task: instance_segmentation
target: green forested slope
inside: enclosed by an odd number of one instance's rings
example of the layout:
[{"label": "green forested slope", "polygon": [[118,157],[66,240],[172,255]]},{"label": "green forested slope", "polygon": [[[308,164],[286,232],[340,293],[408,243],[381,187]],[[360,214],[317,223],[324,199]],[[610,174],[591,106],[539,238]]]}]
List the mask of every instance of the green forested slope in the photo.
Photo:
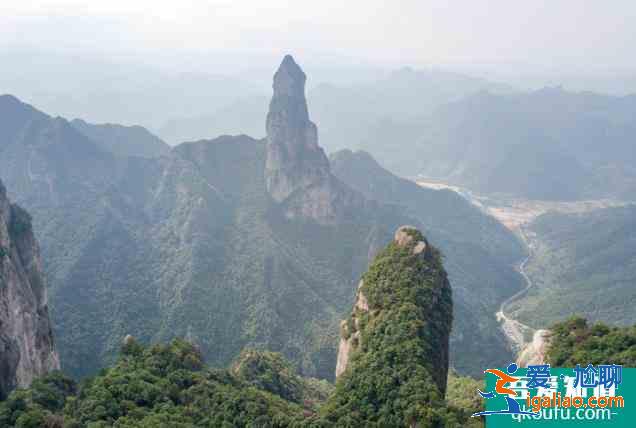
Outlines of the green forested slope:
[{"label": "green forested slope", "polygon": [[[99,373],[78,383],[60,372],[55,372],[36,380],[30,388],[16,390],[4,401],[0,401],[0,427],[41,428],[128,427],[133,428],[254,427],[330,427],[334,425],[324,408],[324,403],[333,393],[333,386],[325,381],[303,378],[289,368],[289,364],[276,354],[252,351],[249,357],[249,370],[223,369],[211,369],[203,364],[200,351],[185,341],[175,340],[168,344],[143,347],[133,340],[123,346],[117,362]],[[447,404],[440,402],[434,411],[441,416],[441,422],[448,427],[483,426],[480,421],[469,418],[470,414],[481,409],[482,403],[473,399],[480,384],[470,379],[451,375],[448,382]]]},{"label": "green forested slope", "polygon": [[2,127],[0,170],[18,200],[33,212],[36,232],[41,243],[49,282],[52,313],[64,368],[74,375],[84,376],[113,361],[121,338],[130,333],[144,341],[163,340],[185,335],[198,343],[211,365],[226,365],[247,345],[281,351],[306,373],[328,378],[333,376],[337,323],[353,297],[355,279],[365,269],[371,253],[390,237],[388,231],[407,221],[398,211],[373,204],[359,206],[360,212],[349,215],[349,220],[332,227],[281,218],[264,188],[264,143],[245,136],[233,137],[182,145],[166,156],[158,159],[116,158],[101,150],[63,119],[53,119],[9,97],[3,107],[13,113]]},{"label": "green forested slope", "polygon": [[627,367],[636,367],[636,325],[625,327],[610,327],[603,323],[589,324],[585,318],[573,317],[555,324],[550,329],[552,335],[546,358],[553,366],[564,367],[573,367],[578,364],[584,365],[613,364],[623,365]]},{"label": "green forested slope", "polygon": [[527,297],[519,301],[511,307],[523,321],[537,327],[542,327],[575,314],[584,316],[592,321],[601,321],[613,324],[630,325],[636,322],[634,307],[636,300],[636,290],[634,286],[636,279],[636,206],[628,206],[616,208],[602,209],[582,214],[547,214],[538,218],[529,228],[533,245],[533,254],[527,266],[527,271],[534,284]]},{"label": "green forested slope", "polygon": [[145,348],[133,343],[126,346],[116,364],[78,385],[60,373],[54,373],[35,382],[29,390],[17,390],[4,402],[0,404],[0,425],[4,427],[105,427],[109,426],[126,427],[172,427],[176,428],[200,426],[218,427],[243,426],[292,426],[303,420],[302,407],[296,404],[257,388],[223,370],[208,370],[203,366],[200,352],[188,343],[177,340],[168,345]]},{"label": "green forested slope", "polygon": [[366,313],[354,311],[355,316],[360,317],[358,341],[352,354],[349,365],[334,387],[327,382],[303,377],[281,355],[267,351],[245,350],[235,359],[229,370],[207,368],[199,347],[178,338],[165,345],[142,346],[131,335],[124,338],[117,363],[78,383],[58,372],[39,379],[29,388],[14,391],[0,406],[0,426],[13,427],[182,427],[309,427],[356,426],[401,427],[405,426],[438,427],[480,426],[480,422],[468,416],[482,405],[470,397],[478,383],[453,374],[447,382],[449,339],[452,317],[451,289],[438,251],[427,243],[418,231],[407,228],[408,238],[397,239],[379,254],[363,278],[366,284],[361,290],[368,298],[369,307]]},{"label": "green forested slope", "polygon": [[352,316],[343,324],[341,335],[347,346],[340,346],[339,360],[347,361],[346,367],[337,379],[336,391],[321,411],[334,426],[411,426],[415,424],[426,426],[440,426],[444,418],[444,401],[449,360],[449,339],[452,322],[452,302],[451,289],[438,250],[430,245],[417,229],[401,228],[393,242],[377,256],[363,277]]},{"label": "green forested slope", "polygon": [[399,206],[420,223],[427,237],[441,249],[454,291],[454,326],[451,341],[452,364],[458,370],[479,376],[484,367],[495,362],[502,365],[511,358],[506,341],[499,333],[499,327],[493,315],[497,310],[500,302],[522,287],[523,280],[513,268],[514,264],[523,257],[524,251],[516,237],[493,218],[483,213],[454,191],[426,189],[410,181],[397,177],[381,167],[368,153],[344,150],[331,155],[331,161],[334,174],[344,182],[364,194],[367,198]]}]

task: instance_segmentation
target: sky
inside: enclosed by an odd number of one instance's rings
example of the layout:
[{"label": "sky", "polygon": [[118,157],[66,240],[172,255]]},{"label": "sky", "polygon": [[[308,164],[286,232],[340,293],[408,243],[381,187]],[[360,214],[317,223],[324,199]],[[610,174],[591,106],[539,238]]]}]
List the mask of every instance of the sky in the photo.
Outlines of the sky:
[{"label": "sky", "polygon": [[474,66],[529,67],[539,70],[557,69],[566,72],[636,69],[636,55],[632,54],[636,41],[636,2],[629,0],[520,0],[462,1],[440,0],[347,0],[294,1],[282,0],[178,0],[91,0],[1,0],[0,5],[0,49],[31,48],[114,54],[174,54],[281,55],[288,52],[318,58],[322,57],[389,65],[416,65],[454,64]]}]

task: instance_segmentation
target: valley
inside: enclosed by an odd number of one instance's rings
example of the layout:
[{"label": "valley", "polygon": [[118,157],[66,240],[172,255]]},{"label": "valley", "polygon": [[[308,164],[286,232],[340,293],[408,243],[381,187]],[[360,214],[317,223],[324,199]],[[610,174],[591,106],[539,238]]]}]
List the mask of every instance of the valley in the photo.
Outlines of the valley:
[{"label": "valley", "polygon": [[[447,183],[442,180],[419,178],[415,179],[417,184],[423,187],[438,190],[449,190],[457,193],[494,218],[518,237],[527,254],[516,266],[516,270],[520,273],[526,284],[524,288],[501,301],[495,316],[514,353],[518,353],[535,338],[536,334],[553,322],[565,318],[570,314],[576,313],[576,308],[570,307],[565,312],[552,305],[548,306],[555,311],[551,316],[544,311],[538,311],[543,316],[536,316],[530,309],[523,309],[528,305],[535,309],[539,301],[543,301],[562,288],[568,289],[568,283],[573,279],[561,276],[571,266],[575,266],[577,262],[576,250],[567,261],[559,256],[558,249],[551,247],[546,241],[545,233],[541,233],[535,226],[551,216],[569,218],[585,218],[612,210],[629,209],[634,203],[630,201],[611,199],[564,201],[531,200],[501,195],[481,195],[459,186]],[[597,315],[594,319],[608,321],[606,317]]]},{"label": "valley", "polygon": [[526,267],[532,256],[532,251],[525,234],[522,228],[519,228],[519,235],[522,241],[528,250],[528,254],[519,264],[517,269],[526,282],[526,286],[521,290],[501,302],[499,309],[495,315],[497,321],[501,324],[501,328],[508,339],[514,354],[518,354],[532,338],[534,334],[534,329],[527,325],[515,319],[506,311],[509,304],[518,300],[524,296],[534,286],[532,281],[525,271]]},{"label": "valley", "polygon": [[[632,201],[613,199],[595,199],[570,201],[537,200],[514,197],[509,195],[482,195],[463,187],[440,180],[429,178],[416,177],[414,181],[422,187],[438,190],[444,189],[454,191],[496,219],[507,228],[513,232],[519,234],[522,227],[531,223],[541,215],[551,212],[569,214],[586,213],[594,210],[631,205]],[[524,242],[527,238],[520,237]]]}]

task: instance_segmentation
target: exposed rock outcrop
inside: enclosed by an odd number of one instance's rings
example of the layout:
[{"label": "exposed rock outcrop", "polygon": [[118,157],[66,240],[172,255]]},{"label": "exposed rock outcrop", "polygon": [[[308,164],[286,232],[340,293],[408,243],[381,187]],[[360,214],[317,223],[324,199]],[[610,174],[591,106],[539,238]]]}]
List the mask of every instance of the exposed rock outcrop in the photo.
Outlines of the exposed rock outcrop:
[{"label": "exposed rock outcrop", "polygon": [[296,190],[318,184],[329,178],[330,172],[328,160],[323,150],[318,146],[318,133],[316,125],[310,121],[305,96],[306,75],[288,54],[283,60],[273,79],[273,95],[266,121],[267,143],[266,179],[268,191],[276,201],[281,202],[287,198]]},{"label": "exposed rock outcrop", "polygon": [[517,364],[522,367],[526,367],[528,365],[537,365],[546,363],[546,354],[550,344],[551,337],[551,333],[549,330],[541,329],[534,332],[533,339],[520,353],[517,359]]},{"label": "exposed rock outcrop", "polygon": [[0,397],[4,396],[12,389],[19,386],[28,386],[34,378],[54,369],[59,369],[59,360],[54,345],[52,331],[48,313],[46,287],[43,279],[38,245],[34,237],[29,214],[17,205],[11,204],[7,197],[5,188],[0,181]]},{"label": "exposed rock outcrop", "polygon": [[369,308],[367,299],[360,289],[365,283],[361,280],[358,286],[353,312],[350,318],[350,321],[346,320],[341,321],[340,328],[341,337],[339,344],[335,376],[338,378],[345,370],[349,362],[350,354],[357,345],[359,340],[360,334],[358,329],[359,325],[358,313],[363,312],[368,312]]},{"label": "exposed rock outcrop", "polygon": [[275,201],[281,204],[288,218],[304,217],[313,219],[322,224],[330,224],[335,222],[346,206],[352,205],[355,199],[360,202],[360,196],[351,191],[340,183],[331,173],[328,159],[323,150],[318,144],[318,133],[316,125],[310,120],[305,95],[306,75],[289,54],[283,60],[273,79],[273,93],[266,122],[267,140],[267,152],[265,178],[268,192]]},{"label": "exposed rock outcrop", "polygon": [[402,226],[395,232],[394,240],[397,245],[401,247],[406,247],[412,244],[412,250],[413,254],[417,255],[422,253],[428,248],[428,244],[425,239],[421,240],[418,239],[417,235],[412,232],[417,229],[413,226]]}]

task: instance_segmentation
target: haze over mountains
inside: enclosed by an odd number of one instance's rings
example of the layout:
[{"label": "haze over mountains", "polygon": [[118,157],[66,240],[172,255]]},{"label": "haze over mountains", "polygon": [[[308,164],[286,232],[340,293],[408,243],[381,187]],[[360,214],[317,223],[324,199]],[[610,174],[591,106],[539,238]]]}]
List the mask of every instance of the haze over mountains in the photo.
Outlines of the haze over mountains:
[{"label": "haze over mountains", "polygon": [[[320,124],[322,145],[329,151],[345,148],[355,148],[360,143],[372,137],[379,123],[415,118],[428,113],[447,103],[483,90],[488,90],[494,93],[507,93],[512,91],[512,87],[457,73],[433,69],[417,70],[405,67],[370,82],[334,83],[321,82],[314,77],[308,93],[308,98],[316,122]],[[215,112],[194,117],[169,120],[158,132],[171,143],[198,139],[202,136],[238,132],[242,129],[253,130],[259,135],[262,131],[262,117],[267,111],[267,96],[240,97],[234,102]]]},{"label": "haze over mountains", "polygon": [[[634,96],[612,96],[583,92],[571,92],[558,87],[528,92],[515,91],[509,87],[449,73],[424,73],[405,69],[371,85],[352,87],[320,85],[310,90],[309,97],[317,121],[321,126],[322,143],[329,152],[346,148],[367,150],[392,172],[405,177],[423,176],[455,184],[483,194],[503,194],[530,199],[549,200],[569,200],[611,198],[633,201],[636,194],[636,176],[633,142],[636,132],[633,121],[636,105]],[[192,138],[208,129],[212,131],[228,131],[227,127],[215,128],[216,124],[242,123],[257,132],[259,110],[265,107],[264,97],[242,99],[212,116],[172,123],[163,130],[175,140],[179,128],[188,129],[183,137]]]},{"label": "haze over mountains", "polygon": [[[452,365],[462,371],[477,373],[486,361],[510,359],[507,344],[496,330],[492,304],[521,287],[521,279],[510,265],[524,251],[511,233],[455,194],[423,189],[389,174],[366,155],[346,161],[360,166],[346,169],[372,175],[388,185],[402,187],[403,202],[392,199],[379,187],[377,195],[362,188],[355,177],[331,171],[326,157],[314,169],[298,168],[321,151],[308,130],[302,73],[289,57],[276,74],[288,76],[274,89],[268,140],[239,136],[182,144],[158,158],[125,157],[108,152],[115,147],[89,138],[64,119],[50,117],[10,96],[1,97],[0,171],[13,195],[33,213],[35,228],[42,244],[46,272],[51,284],[52,313],[64,369],[78,376],[89,374],[113,358],[122,337],[129,333],[146,342],[185,335],[199,345],[211,365],[226,365],[246,344],[283,352],[305,373],[330,379],[334,373],[338,323],[352,301],[357,281],[373,254],[390,239],[394,229],[403,224],[421,225],[452,258],[448,269],[451,282],[456,285],[456,327],[452,336]],[[268,186],[266,177],[284,173],[283,193]],[[274,155],[278,133],[291,145],[284,152]],[[445,222],[460,212],[467,223]],[[296,135],[309,140],[288,139]]]},{"label": "haze over mountains", "polygon": [[133,156],[149,158],[157,157],[169,151],[169,146],[159,138],[140,126],[125,126],[114,124],[90,124],[80,119],[74,119],[71,123],[78,131],[94,142],[101,146],[104,150],[120,156]]},{"label": "haze over mountains", "polygon": [[[309,98],[322,132],[322,142],[329,152],[346,148],[367,150],[392,172],[405,177],[423,176],[461,186],[481,194],[503,194],[530,199],[549,200],[569,200],[610,198],[633,200],[636,194],[636,175],[633,145],[636,129],[632,119],[636,108],[635,96],[616,97],[585,92],[570,92],[558,87],[529,92],[516,92],[504,86],[442,73],[421,73],[405,70],[393,75],[391,79],[371,85],[349,88],[321,85],[310,91]],[[253,98],[239,102],[213,116],[171,124],[168,134],[177,135],[179,125],[193,133],[185,136],[192,137],[217,123],[231,124],[243,121],[249,128],[257,130],[258,105],[264,107],[263,99]]]},{"label": "haze over mountains", "polygon": [[547,88],[542,90],[525,94],[497,95],[482,93],[469,97],[440,109],[418,123],[421,127],[416,138],[404,140],[397,138],[401,147],[407,148],[416,156],[403,156],[404,151],[392,150],[387,145],[371,144],[369,150],[384,160],[389,168],[400,174],[409,175],[421,174],[425,176],[443,179],[481,193],[504,193],[532,199],[568,200],[600,198],[634,199],[635,183],[633,139],[636,131],[633,119],[636,96],[619,97],[603,96],[590,93],[573,93],[557,88]]},{"label": "haze over mountains", "polygon": [[[366,150],[394,174],[411,178],[419,175],[445,181],[485,194],[497,193],[532,199],[571,200],[598,198],[634,199],[636,183],[631,142],[636,131],[631,121],[635,108],[634,96],[571,91],[557,86],[528,90],[528,85],[511,85],[459,72],[436,68],[415,68],[375,69],[370,66],[327,66],[315,61],[311,66],[318,71],[310,76],[308,94],[314,120],[321,128],[321,144],[328,153],[342,149]],[[8,66],[0,81],[12,94],[50,111],[100,122],[144,126],[171,145],[223,135],[247,134],[259,139],[266,135],[262,120],[268,109],[269,97],[262,64],[237,66],[238,71],[229,77],[214,68],[201,72],[178,73],[176,64],[159,68],[130,61],[110,63],[82,57],[77,60],[64,54],[36,53],[31,56],[41,67],[28,69],[24,55],[8,52],[6,56]],[[37,72],[46,67],[48,75]],[[629,93],[629,85],[625,85],[624,95]]]}]

